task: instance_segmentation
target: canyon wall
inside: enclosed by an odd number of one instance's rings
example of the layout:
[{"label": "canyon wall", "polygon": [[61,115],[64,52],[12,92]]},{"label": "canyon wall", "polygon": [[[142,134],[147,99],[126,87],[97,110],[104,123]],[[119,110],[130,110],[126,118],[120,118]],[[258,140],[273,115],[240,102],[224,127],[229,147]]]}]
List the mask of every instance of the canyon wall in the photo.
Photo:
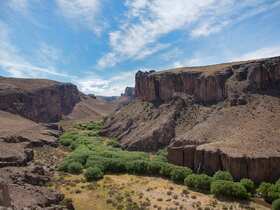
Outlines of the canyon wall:
[{"label": "canyon wall", "polygon": [[[280,118],[280,57],[266,59],[213,65],[208,66],[180,68],[157,72],[153,71],[145,72],[138,71],[136,75],[135,92],[136,98],[134,102],[120,109],[105,119],[105,126],[101,133],[107,136],[114,137],[118,140],[124,149],[152,151],[168,146],[168,159],[172,163],[189,167],[198,172],[212,174],[218,170],[229,170],[236,180],[247,176],[256,182],[264,181],[274,181],[280,178],[280,168],[276,166],[280,164],[280,140],[279,136]],[[159,145],[159,141],[165,143]],[[159,133],[163,135],[154,135]]]},{"label": "canyon wall", "polygon": [[211,150],[204,146],[188,145],[180,147],[168,147],[168,160],[172,163],[178,165],[185,166],[191,168],[198,173],[203,172],[208,174],[213,175],[216,171],[221,170],[229,171],[237,181],[245,177],[250,179],[257,183],[264,181],[275,181],[279,179],[280,175],[279,165],[280,163],[280,155],[274,156],[258,156],[252,157],[244,155],[231,155],[218,149]]},{"label": "canyon wall", "polygon": [[46,80],[19,79],[5,78],[0,78],[0,110],[7,111],[12,113],[17,114],[37,122],[56,122],[60,120],[62,116],[67,114],[71,112],[76,103],[80,101],[81,94],[75,85],[68,83],[62,83]]},{"label": "canyon wall", "polygon": [[[248,62],[240,62],[217,65],[202,67],[190,67],[175,69],[159,72],[149,71],[151,72],[137,72],[136,77],[135,93],[137,98],[146,101],[150,101],[152,102],[157,101],[164,102],[168,101],[177,94],[187,94],[193,96],[197,102],[205,104],[211,104],[222,101],[235,92],[238,92],[241,87],[244,89],[240,91],[257,91],[266,90],[274,86],[279,85],[280,75],[280,57]],[[227,84],[229,79],[234,77],[236,84]],[[242,81],[246,81],[245,87],[242,87]]]}]

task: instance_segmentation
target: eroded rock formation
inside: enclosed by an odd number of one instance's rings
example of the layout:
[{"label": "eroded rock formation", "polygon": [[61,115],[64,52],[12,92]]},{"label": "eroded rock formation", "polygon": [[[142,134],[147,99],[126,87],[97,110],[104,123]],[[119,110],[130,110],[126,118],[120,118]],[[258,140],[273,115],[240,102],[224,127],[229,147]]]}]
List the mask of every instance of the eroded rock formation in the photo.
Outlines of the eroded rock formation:
[{"label": "eroded rock formation", "polygon": [[70,113],[75,105],[75,104],[79,102],[81,94],[75,85],[68,83],[61,83],[48,80],[28,79],[3,78],[3,76],[0,80],[0,110],[7,111],[12,113],[17,114],[37,122],[56,122],[63,118],[61,117]]},{"label": "eroded rock formation", "polygon": [[[166,102],[173,98],[175,95],[184,93],[185,94],[192,95],[197,102],[207,104],[222,101],[236,92],[251,91],[256,91],[267,90],[278,85],[279,85],[280,75],[280,57],[275,58],[248,62],[240,62],[216,65],[201,67],[192,67],[173,69],[161,72],[143,72],[139,71],[136,75],[136,88],[135,92],[137,98],[147,101],[161,101]],[[227,82],[233,79],[238,83],[237,85]]]},{"label": "eroded rock formation", "polygon": [[[168,144],[168,157],[170,162],[189,167],[198,172],[204,172],[211,174],[218,170],[229,170],[237,180],[246,176],[257,182],[264,181],[274,181],[280,177],[280,168],[276,166],[280,164],[280,140],[279,136],[280,118],[280,57],[242,62],[238,62],[200,67],[192,67],[175,69],[159,72],[137,72],[135,91],[137,100],[108,117],[105,121],[105,126],[102,133],[109,136],[116,137],[124,148],[136,150],[156,150]],[[165,144],[158,144],[159,140]],[[154,135],[158,133],[162,135]]]}]

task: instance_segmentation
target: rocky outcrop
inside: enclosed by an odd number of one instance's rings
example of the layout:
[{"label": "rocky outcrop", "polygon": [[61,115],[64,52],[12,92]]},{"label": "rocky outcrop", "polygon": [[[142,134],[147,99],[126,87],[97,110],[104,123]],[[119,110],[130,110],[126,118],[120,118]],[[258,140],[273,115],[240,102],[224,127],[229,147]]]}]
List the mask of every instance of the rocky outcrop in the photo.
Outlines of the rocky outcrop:
[{"label": "rocky outcrop", "polygon": [[[225,100],[229,96],[234,95],[242,85],[244,91],[250,91],[255,92],[267,90],[272,88],[279,87],[280,73],[280,57],[275,58],[246,62],[241,62],[231,63],[201,67],[194,67],[174,69],[161,72],[137,72],[136,77],[136,85],[135,89],[136,97],[145,101],[156,101],[165,102],[171,99],[176,95],[184,93],[193,96],[197,102],[205,104],[214,103]],[[235,85],[228,82],[232,80],[238,81],[237,90]],[[239,84],[243,81],[244,84]]]},{"label": "rocky outcrop", "polygon": [[225,152],[218,149],[211,150],[207,149],[206,145],[199,146],[191,145],[179,147],[168,147],[168,160],[174,164],[188,167],[199,173],[203,172],[208,174],[213,175],[216,171],[221,170],[229,171],[237,181],[245,177],[250,179],[257,183],[264,181],[268,181],[273,182],[279,179],[280,175],[279,165],[280,163],[280,156],[256,156],[254,157],[246,156],[246,154],[233,156]]},{"label": "rocky outcrop", "polygon": [[[17,210],[28,209],[46,209],[51,206],[56,205],[63,199],[63,195],[47,188],[46,185],[50,178],[50,172],[56,164],[54,164],[44,167],[41,165],[36,165],[38,160],[39,153],[34,151],[35,149],[49,147],[53,148],[58,145],[57,141],[61,131],[60,127],[56,124],[38,124],[32,121],[11,113],[0,111],[0,206],[4,206],[8,208]],[[48,153],[47,156],[53,156]]]},{"label": "rocky outcrop", "polygon": [[[264,181],[274,181],[280,177],[280,168],[276,166],[280,164],[280,141],[279,137],[280,117],[280,57],[273,58],[242,62],[237,62],[199,67],[192,67],[175,69],[159,72],[152,71],[148,72],[139,71],[136,75],[136,81],[135,88],[136,100],[106,118],[103,134],[107,136],[116,137],[124,148],[136,150],[154,151],[168,144],[168,158],[170,162],[189,167],[196,171],[211,174],[218,170],[229,170],[236,180],[247,176],[256,182]],[[164,143],[159,146],[159,140]]]},{"label": "rocky outcrop", "polygon": [[173,100],[168,103],[161,106],[157,107],[151,103],[145,102],[139,102],[135,101],[123,107],[117,111],[113,114],[105,118],[105,123],[104,127],[101,132],[101,135],[103,135],[117,138],[120,142],[121,146],[125,149],[131,150],[154,151],[167,146],[175,135],[175,119],[178,112],[184,104],[184,100]]},{"label": "rocky outcrop", "polygon": [[125,91],[121,96],[126,96],[127,97],[134,98],[135,96],[135,88],[133,87],[127,87],[126,86]]},{"label": "rocky outcrop", "polygon": [[10,207],[11,205],[11,199],[9,195],[9,193],[8,186],[6,182],[0,178],[0,208],[1,206],[4,207]]},{"label": "rocky outcrop", "polygon": [[63,118],[61,117],[70,113],[77,102],[79,102],[81,94],[75,85],[67,83],[61,83],[53,81],[46,80],[28,79],[0,78],[0,110],[7,111],[12,113],[17,114],[37,122],[56,122]]}]

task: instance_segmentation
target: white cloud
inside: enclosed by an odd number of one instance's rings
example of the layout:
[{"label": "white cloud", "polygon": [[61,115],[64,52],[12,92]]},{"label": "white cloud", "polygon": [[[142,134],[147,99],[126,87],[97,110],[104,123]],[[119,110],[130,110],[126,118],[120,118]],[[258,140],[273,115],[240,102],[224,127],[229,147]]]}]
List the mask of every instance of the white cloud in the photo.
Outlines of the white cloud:
[{"label": "white cloud", "polygon": [[252,16],[276,7],[280,5],[280,2],[269,3],[265,0],[245,0],[241,2],[237,0],[172,0],[127,0],[126,3],[128,10],[125,16],[126,18],[118,30],[113,31],[109,34],[111,51],[102,57],[98,63],[98,67],[103,68],[114,65],[124,60],[131,59],[141,59],[158,52],[163,48],[159,47],[166,44],[160,42],[160,38],[169,33],[179,30],[187,30],[192,37],[206,36],[210,34],[218,32],[231,23],[241,21]]},{"label": "white cloud", "polygon": [[43,42],[44,43],[41,43],[37,53],[38,57],[38,58],[43,64],[48,65],[53,65],[57,63],[57,62],[61,62],[61,57],[63,56],[61,50],[60,50],[56,48],[55,47]]},{"label": "white cloud", "polygon": [[11,37],[10,31],[7,25],[4,23],[0,21],[0,67],[1,71],[7,72],[9,76],[16,77],[41,77],[55,76],[68,77],[68,75],[61,72],[50,66],[46,66],[36,65],[31,62],[27,59],[25,55],[24,55],[13,45],[11,40],[10,39],[10,35]]},{"label": "white cloud", "polygon": [[190,58],[188,58],[174,62],[172,66],[170,68],[184,67],[189,66],[201,66],[214,64],[226,62],[241,61],[251,60],[258,59],[273,57],[280,56],[280,45],[276,45],[274,46],[259,48],[255,50],[241,54],[240,54],[232,52],[230,53],[236,56],[212,56],[206,55],[202,53],[196,53]]},{"label": "white cloud", "polygon": [[20,12],[24,14],[26,14],[29,6],[28,3],[28,1],[26,0],[9,0],[8,5],[10,8],[16,11]]},{"label": "white cloud", "polygon": [[280,45],[276,46],[268,47],[261,48],[251,52],[246,53],[240,56],[237,56],[236,58],[230,59],[233,61],[241,61],[246,60],[257,59],[273,57],[280,56]]},{"label": "white cloud", "polygon": [[58,6],[63,15],[67,18],[73,23],[74,21],[74,24],[77,23],[85,26],[96,33],[99,34],[102,29],[100,25],[97,21],[97,14],[99,13],[100,9],[100,1],[98,0],[56,0]]},{"label": "white cloud", "polygon": [[92,93],[96,95],[109,96],[117,96],[124,92],[125,88],[126,87],[130,86],[134,86],[134,83],[135,71],[130,71],[132,72],[125,72],[121,73],[117,76],[113,76],[113,77],[107,79],[103,79],[97,75],[95,74],[88,75],[88,76],[82,79],[78,80],[75,81],[81,91],[85,93]]}]

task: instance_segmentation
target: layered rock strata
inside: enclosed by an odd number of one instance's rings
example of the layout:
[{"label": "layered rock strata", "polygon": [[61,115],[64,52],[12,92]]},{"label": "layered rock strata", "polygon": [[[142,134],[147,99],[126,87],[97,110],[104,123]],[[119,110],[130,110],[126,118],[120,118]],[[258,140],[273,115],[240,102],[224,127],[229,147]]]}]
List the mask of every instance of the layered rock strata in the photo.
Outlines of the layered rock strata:
[{"label": "layered rock strata", "polygon": [[1,78],[0,79],[0,110],[7,111],[12,113],[17,114],[37,122],[56,122],[63,118],[61,117],[70,113],[75,105],[75,104],[79,102],[81,94],[80,93],[75,85],[68,83],[61,83],[49,80],[29,79]]},{"label": "layered rock strata", "polygon": [[[225,100],[229,96],[241,90],[242,91],[264,91],[279,85],[280,75],[280,57],[247,62],[240,62],[200,67],[190,67],[174,69],[158,72],[151,71],[149,72],[137,72],[136,77],[136,84],[135,89],[136,97],[145,101],[159,101],[164,102],[168,101],[177,94],[185,94],[192,95],[196,101],[205,104],[214,103]],[[234,79],[238,83],[237,87],[232,88],[233,84],[228,84],[228,80]]]},{"label": "layered rock strata", "polygon": [[[280,169],[276,167],[280,162],[280,135],[279,131],[280,123],[280,57],[242,62],[238,62],[199,67],[192,67],[175,69],[159,72],[137,72],[135,89],[136,101],[117,111],[105,119],[105,126],[101,134],[117,138],[123,147],[134,150],[140,150],[153,151],[168,145],[168,158],[170,162],[192,168],[196,171],[211,174],[218,170],[229,170],[237,180],[243,177],[247,177],[257,182],[264,181],[274,181],[280,177]],[[159,140],[165,144],[158,144]]]}]

